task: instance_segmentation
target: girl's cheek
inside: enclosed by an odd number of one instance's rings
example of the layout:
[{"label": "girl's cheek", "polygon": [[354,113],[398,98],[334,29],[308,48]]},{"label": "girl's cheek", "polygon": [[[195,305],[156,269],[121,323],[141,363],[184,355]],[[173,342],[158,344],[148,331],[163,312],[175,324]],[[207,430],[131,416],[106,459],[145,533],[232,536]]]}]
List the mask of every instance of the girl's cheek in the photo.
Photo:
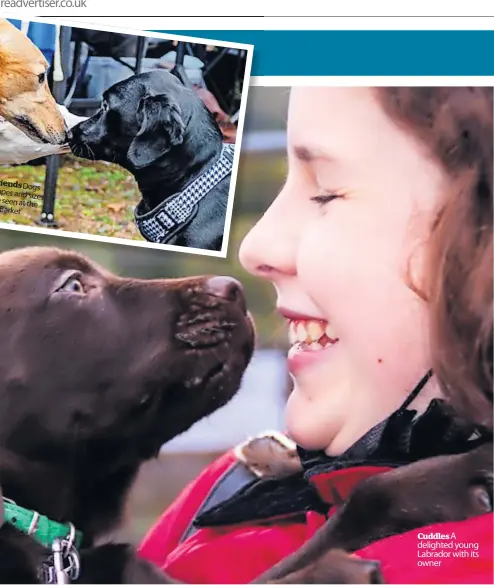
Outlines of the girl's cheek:
[{"label": "girl's cheek", "polygon": [[371,338],[377,341],[382,324],[381,320],[389,307],[392,279],[392,265],[389,246],[375,237],[375,227],[371,215],[359,214],[357,209],[343,207],[332,210],[318,221],[313,222],[300,241],[297,272],[301,289],[310,297],[321,313],[334,327],[339,336],[352,346],[357,352],[360,345],[365,347]]},{"label": "girl's cheek", "polygon": [[313,221],[305,231],[299,246],[297,264],[297,273],[301,289],[314,303],[329,322],[335,316],[331,313],[337,308],[332,305],[338,302],[337,298],[347,286],[347,279],[351,278],[352,268],[347,264],[350,260],[345,252],[344,243],[338,240],[337,232],[328,231],[324,221]]},{"label": "girl's cheek", "polygon": [[303,289],[307,286],[308,290],[306,292],[310,294],[312,286],[327,274],[331,268],[331,263],[322,258],[324,251],[331,248],[324,236],[320,221],[316,220],[306,225],[302,231],[297,252],[297,274]]},{"label": "girl's cheek", "polygon": [[313,220],[305,229],[299,245],[297,273],[301,281],[302,285],[315,300],[321,297],[327,297],[345,290],[353,283],[358,282],[363,263],[367,262],[366,255],[366,247],[354,226],[348,212],[343,207],[331,209],[330,203],[327,212]]}]

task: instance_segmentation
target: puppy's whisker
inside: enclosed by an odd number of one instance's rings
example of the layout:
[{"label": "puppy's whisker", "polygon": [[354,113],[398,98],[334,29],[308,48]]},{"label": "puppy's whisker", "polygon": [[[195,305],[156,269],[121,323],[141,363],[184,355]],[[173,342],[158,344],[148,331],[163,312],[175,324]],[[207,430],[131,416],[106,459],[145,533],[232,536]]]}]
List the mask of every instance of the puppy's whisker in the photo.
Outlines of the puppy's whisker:
[{"label": "puppy's whisker", "polygon": [[89,145],[86,145],[88,149],[89,157],[92,160],[96,160],[96,156],[95,156],[94,152]]}]

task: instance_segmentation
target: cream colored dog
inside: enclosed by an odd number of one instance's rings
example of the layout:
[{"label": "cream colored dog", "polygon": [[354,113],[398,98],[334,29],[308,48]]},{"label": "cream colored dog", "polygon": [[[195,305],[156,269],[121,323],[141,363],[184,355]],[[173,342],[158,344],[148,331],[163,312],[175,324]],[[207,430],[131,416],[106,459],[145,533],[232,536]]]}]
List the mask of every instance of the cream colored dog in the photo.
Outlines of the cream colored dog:
[{"label": "cream colored dog", "polygon": [[[6,120],[0,117],[0,164],[23,164],[34,159],[55,154],[61,154],[70,152],[70,148],[66,144],[60,145],[36,142],[23,132]],[[68,129],[69,129],[88,118],[77,116],[71,113],[63,106],[58,105],[58,108],[62,115]]]},{"label": "cream colored dog", "polygon": [[48,87],[47,78],[48,63],[42,53],[30,40],[26,35],[4,19],[0,19],[0,116],[10,122],[36,142],[62,146],[66,141],[66,128],[64,119]]}]

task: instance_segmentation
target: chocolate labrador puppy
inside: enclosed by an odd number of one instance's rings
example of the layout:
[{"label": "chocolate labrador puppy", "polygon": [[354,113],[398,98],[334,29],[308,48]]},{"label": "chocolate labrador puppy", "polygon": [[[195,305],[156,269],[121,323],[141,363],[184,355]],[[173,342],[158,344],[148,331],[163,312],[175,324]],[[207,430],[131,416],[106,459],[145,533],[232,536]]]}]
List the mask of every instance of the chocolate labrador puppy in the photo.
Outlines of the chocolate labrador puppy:
[{"label": "chocolate labrador puppy", "polygon": [[152,242],[212,250],[221,250],[233,159],[233,145],[223,145],[220,128],[200,98],[169,72],[158,70],[137,75],[114,85],[104,92],[102,106],[94,116],[74,127],[69,135],[72,152],[79,157],[103,160],[119,164],[133,174],[143,197],[135,211],[135,219],[142,236]]},{"label": "chocolate labrador puppy", "polygon": [[166,582],[166,578],[144,561],[137,559],[131,546],[123,544],[95,545],[118,526],[128,491],[143,461],[156,457],[163,443],[188,429],[192,424],[227,403],[236,392],[253,350],[254,332],[239,283],[227,277],[204,277],[170,280],[141,280],[117,277],[77,253],[47,247],[21,249],[0,254],[0,325],[3,340],[0,355],[0,482],[4,498],[4,522],[0,529],[0,582],[40,583],[57,568],[50,546],[38,541],[47,536],[47,521],[58,530],[69,531],[71,522],[80,537],[80,574],[77,579],[73,557],[64,555],[73,581],[89,583],[137,583]]},{"label": "chocolate labrador puppy", "polygon": [[493,511],[493,443],[488,441],[465,453],[428,458],[369,478],[360,483],[341,507],[312,538],[308,541],[294,554],[280,562],[257,579],[255,583],[384,583],[377,563],[361,560],[346,554],[360,549],[378,540],[432,524],[451,521],[460,521]]}]

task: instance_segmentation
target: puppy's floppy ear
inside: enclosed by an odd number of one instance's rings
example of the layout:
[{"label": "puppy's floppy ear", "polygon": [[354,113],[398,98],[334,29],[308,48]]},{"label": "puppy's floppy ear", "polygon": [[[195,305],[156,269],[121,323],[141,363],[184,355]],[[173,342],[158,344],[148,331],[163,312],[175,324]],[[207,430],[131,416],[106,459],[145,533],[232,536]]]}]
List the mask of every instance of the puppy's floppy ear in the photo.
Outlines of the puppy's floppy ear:
[{"label": "puppy's floppy ear", "polygon": [[147,96],[141,99],[137,114],[137,118],[140,125],[140,129],[130,145],[127,155],[129,162],[136,168],[146,167],[168,152],[174,146],[182,143],[185,127],[180,106],[174,99],[169,96],[163,94]]}]

